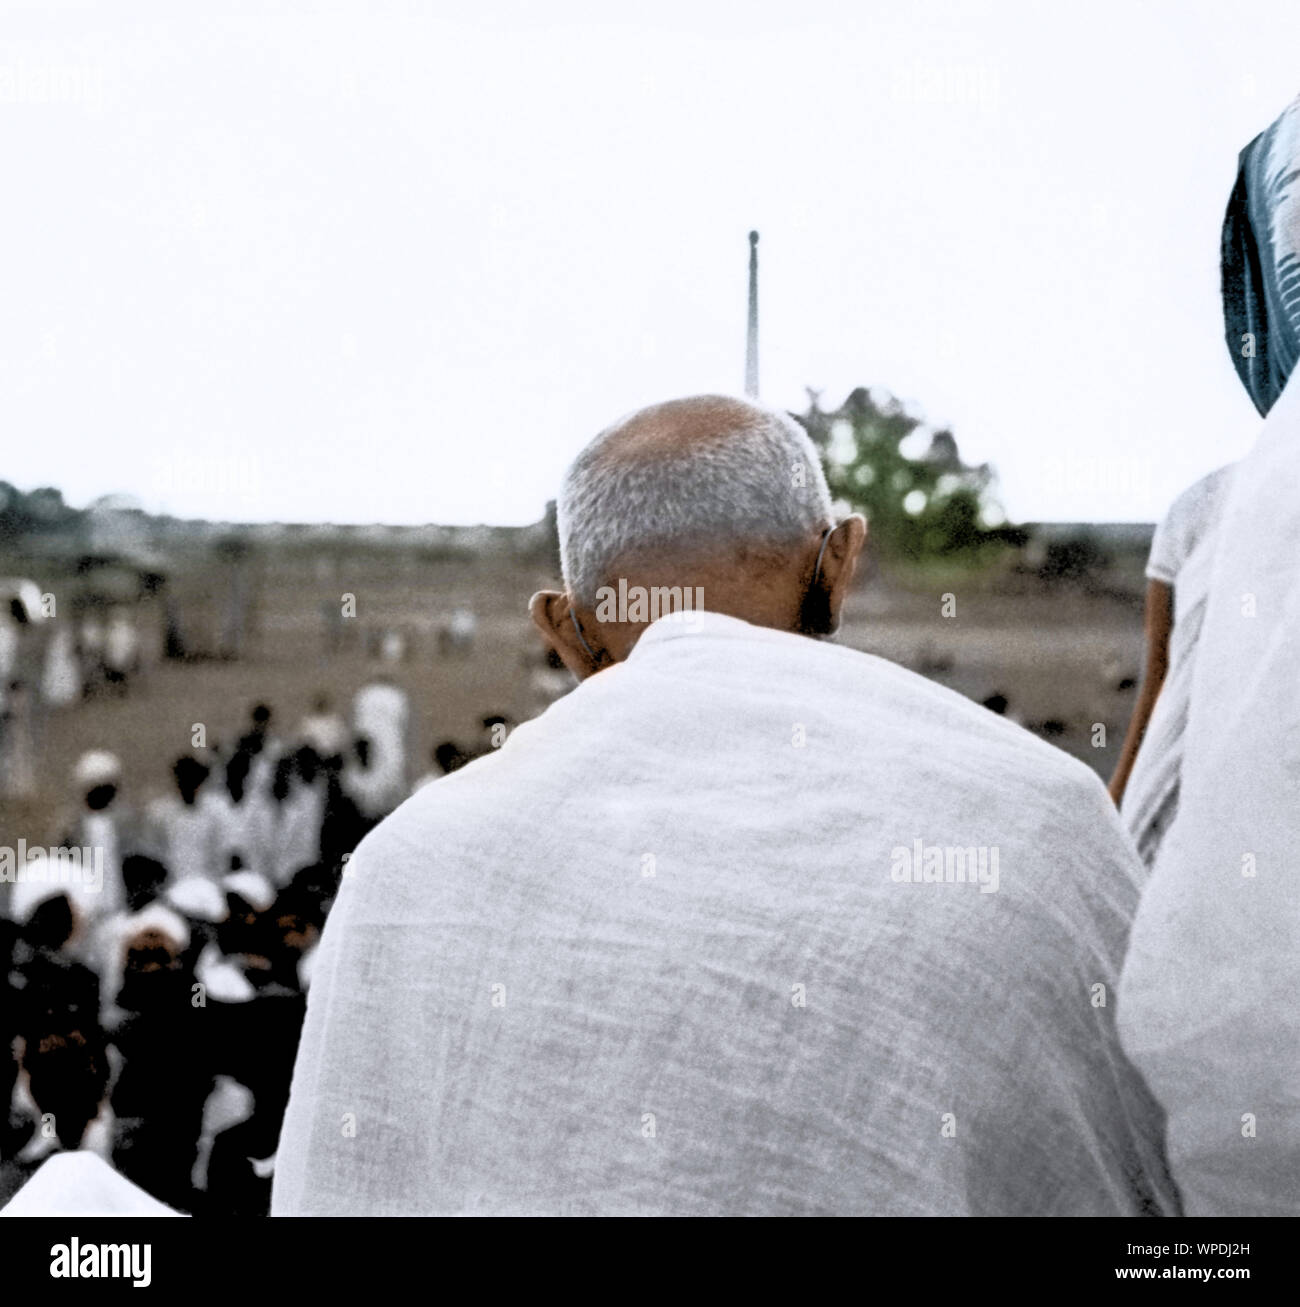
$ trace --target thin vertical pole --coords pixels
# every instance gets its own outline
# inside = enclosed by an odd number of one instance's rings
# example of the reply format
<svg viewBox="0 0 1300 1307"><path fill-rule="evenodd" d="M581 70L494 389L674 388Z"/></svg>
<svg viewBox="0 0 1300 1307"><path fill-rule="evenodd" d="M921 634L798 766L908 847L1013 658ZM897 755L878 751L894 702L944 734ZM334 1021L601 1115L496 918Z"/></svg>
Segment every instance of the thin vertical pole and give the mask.
<svg viewBox="0 0 1300 1307"><path fill-rule="evenodd" d="M759 236L758 231L750 231L749 236L750 251L749 264L748 308L745 384L745 393L748 397L757 399L759 392L758 350L758 276L757 247Z"/></svg>

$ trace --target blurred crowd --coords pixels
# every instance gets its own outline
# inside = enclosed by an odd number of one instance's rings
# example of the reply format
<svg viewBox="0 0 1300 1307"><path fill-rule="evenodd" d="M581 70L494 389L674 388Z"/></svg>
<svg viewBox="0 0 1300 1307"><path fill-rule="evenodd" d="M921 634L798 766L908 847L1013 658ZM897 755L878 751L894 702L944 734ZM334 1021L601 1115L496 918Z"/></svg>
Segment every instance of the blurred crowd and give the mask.
<svg viewBox="0 0 1300 1307"><path fill-rule="evenodd" d="M141 644L135 614L126 606L82 613L75 622L43 622L41 597L32 583L0 582L0 798L26 799L38 790L38 768L45 714L102 694L125 695L131 682L141 669Z"/></svg>
<svg viewBox="0 0 1300 1307"><path fill-rule="evenodd" d="M408 748L412 714L407 692L383 672L358 689L345 715L322 693L302 720L283 731L270 705L258 704L228 747L212 741L171 761L166 791L139 803L130 799L149 778L123 778L120 760L108 750L89 750L76 761L57 848L8 851L23 871L10 879L7 914L0 918L0 1046L0 1099L9 1109L0 1125L0 1205L56 1150L92 1149L159 1200L191 1213L260 1214L267 1212L278 1133L287 1097L318 939L351 852L370 829L415 790L501 744L514 722L502 713L485 714L475 741L441 740L415 781Z"/></svg>

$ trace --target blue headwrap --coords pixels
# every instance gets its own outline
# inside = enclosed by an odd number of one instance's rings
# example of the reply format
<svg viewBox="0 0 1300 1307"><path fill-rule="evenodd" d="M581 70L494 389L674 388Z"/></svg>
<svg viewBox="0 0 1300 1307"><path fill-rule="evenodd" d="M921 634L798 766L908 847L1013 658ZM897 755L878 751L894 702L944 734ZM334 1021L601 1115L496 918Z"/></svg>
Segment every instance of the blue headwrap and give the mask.
<svg viewBox="0 0 1300 1307"><path fill-rule="evenodd" d="M1239 156L1239 170L1226 212L1221 239L1221 272L1226 341L1240 378L1260 413L1265 416L1279 397L1300 356L1300 187L1293 186L1300 173L1300 98L1267 129L1248 144Z"/></svg>

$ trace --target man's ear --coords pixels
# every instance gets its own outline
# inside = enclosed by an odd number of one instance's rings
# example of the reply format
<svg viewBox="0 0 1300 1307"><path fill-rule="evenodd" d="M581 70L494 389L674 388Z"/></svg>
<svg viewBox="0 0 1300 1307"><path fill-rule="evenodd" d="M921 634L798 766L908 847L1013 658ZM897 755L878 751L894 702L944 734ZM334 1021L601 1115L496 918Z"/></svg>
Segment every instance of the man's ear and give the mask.
<svg viewBox="0 0 1300 1307"><path fill-rule="evenodd" d="M852 584L858 561L867 537L867 523L862 514L855 513L848 516L831 531L827 541L822 563L822 584L827 592L833 629L838 628L842 606Z"/></svg>
<svg viewBox="0 0 1300 1307"><path fill-rule="evenodd" d="M556 650L567 669L581 681L599 670L599 665L583 647L572 619L573 603L568 594L547 590L534 593L529 604L530 617L546 641Z"/></svg>

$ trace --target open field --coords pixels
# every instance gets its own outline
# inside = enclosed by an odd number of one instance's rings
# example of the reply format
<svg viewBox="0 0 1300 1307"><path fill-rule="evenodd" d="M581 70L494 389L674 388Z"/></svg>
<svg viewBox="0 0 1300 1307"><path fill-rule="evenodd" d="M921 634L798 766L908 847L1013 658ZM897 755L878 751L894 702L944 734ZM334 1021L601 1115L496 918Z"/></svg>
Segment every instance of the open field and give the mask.
<svg viewBox="0 0 1300 1307"><path fill-rule="evenodd" d="M139 803L170 786L170 763L189 748L193 725L203 722L210 743L228 742L245 727L253 703L270 703L279 733L290 733L322 690L345 712L352 694L380 665L367 651L372 635L400 629L407 644L406 658L389 669L410 693L415 715L413 774L423 770L432 745L447 738L472 743L484 713L500 711L521 720L537 709L527 679L542 647L525 614L531 592L554 581L544 565L506 556L427 558L411 552L298 549L260 552L238 564L250 601L242 652L237 659L162 660L162 605L155 597L138 604L145 665L125 696L102 695L46 714L39 730L38 791L29 800L0 802L0 842L42 844L54 839L70 769L82 750L103 747L118 753L124 765L124 798ZM1116 688L1122 679L1138 677L1142 646L1140 609L1132 576L1100 593L1017 578L892 582L878 573L867 578L850 599L840 640L902 664L979 701L997 692L1007 697L1011 714L1106 776L1114 765L1135 693ZM213 646L232 585L230 566L193 559L176 567L168 583L193 648ZM467 655L442 657L437 649L436 627L458 605L470 606L479 618L475 647ZM328 652L326 612L336 612L345 594L355 595L356 616L340 623L336 650ZM43 574L33 562L26 569L43 589L66 594L76 582ZM1093 746L1094 722L1105 724L1105 747ZM955 615L941 616L942 595L955 596Z"/></svg>

